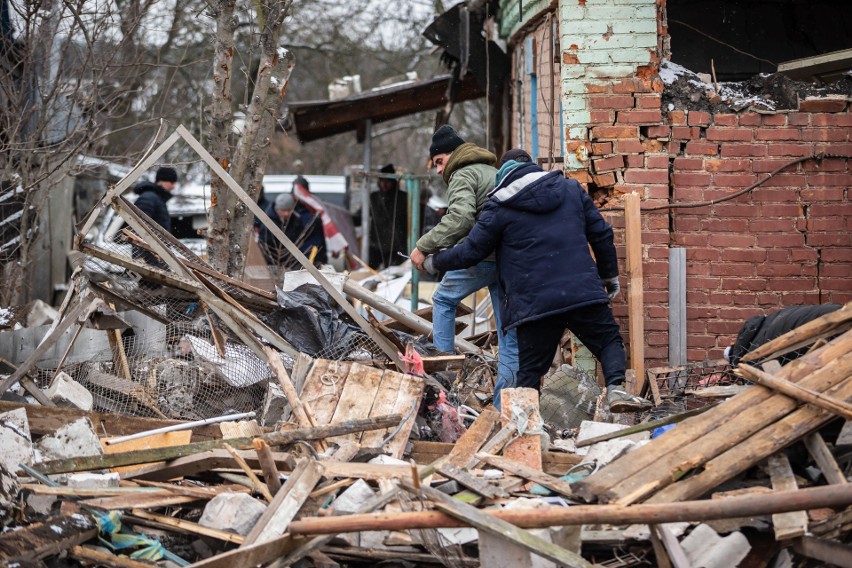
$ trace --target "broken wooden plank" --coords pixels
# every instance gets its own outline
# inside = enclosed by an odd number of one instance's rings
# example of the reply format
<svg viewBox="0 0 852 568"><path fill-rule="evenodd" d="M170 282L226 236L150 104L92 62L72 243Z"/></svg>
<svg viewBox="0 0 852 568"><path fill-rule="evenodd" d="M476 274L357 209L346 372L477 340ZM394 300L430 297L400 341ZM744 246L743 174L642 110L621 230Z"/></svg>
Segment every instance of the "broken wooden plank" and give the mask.
<svg viewBox="0 0 852 568"><path fill-rule="evenodd" d="M399 395L393 409L393 413L402 415L404 420L399 427L391 430L385 438L384 450L388 455L400 459L403 455L416 420L417 411L421 402L425 384L422 378L407 374L400 374L393 371L386 371L394 374L399 377L400 383Z"/></svg>
<svg viewBox="0 0 852 568"><path fill-rule="evenodd" d="M456 518L460 519L481 531L497 536L556 563L561 566L566 566L574 568L592 568L592 564L588 562L579 555L534 535L507 522L490 515L472 506L462 503L439 491L425 486L417 489L406 482L402 481L402 487L415 495L426 497L434 502L437 508Z"/></svg>
<svg viewBox="0 0 852 568"><path fill-rule="evenodd" d="M771 516L776 541L786 540L802 536L807 533L808 520L807 513L803 511L786 512ZM767 467L774 491L791 491L799 489L787 456L783 453L777 453L767 458Z"/></svg>
<svg viewBox="0 0 852 568"><path fill-rule="evenodd" d="M843 472L838 465L832 454L821 435L817 432L813 432L805 437L803 441L810 455L812 456L828 482L832 484L847 484L848 482Z"/></svg>
<svg viewBox="0 0 852 568"><path fill-rule="evenodd" d="M447 456L454 446L454 444L449 443L411 440L413 448L410 455L417 463L430 463L443 456ZM581 461L583 457L572 453L549 451L543 451L542 457L543 470L549 474L559 476L563 475L572 467ZM479 450L493 455L503 449L501 445L497 450L491 451L491 444L505 431L501 429ZM505 429L511 438L511 432L517 431L510 427ZM501 443L505 443L509 438L505 438Z"/></svg>
<svg viewBox="0 0 852 568"><path fill-rule="evenodd" d="M245 538L241 535L208 527L189 521L165 515L156 514L140 509L131 509L131 515L137 517L148 520L155 521L160 524L173 528L185 533L205 536L232 543L241 544Z"/></svg>
<svg viewBox="0 0 852 568"><path fill-rule="evenodd" d="M680 543L672 532L664 525L650 525L652 537L655 533L666 552L668 560L670 561L673 568L692 568L692 564L688 559Z"/></svg>
<svg viewBox="0 0 852 568"><path fill-rule="evenodd" d="M264 347L267 363L275 374L282 390L299 425L305 427L317 426L316 422L312 421L295 388L290 379L289 375L284 367L279 355L276 351L269 347Z"/></svg>
<svg viewBox="0 0 852 568"><path fill-rule="evenodd" d="M500 413L495 410L486 409L478 416L468 430L464 432L454 445L448 456L448 463L461 468L473 468L479 460L473 457L488 440L495 426L500 420Z"/></svg>
<svg viewBox="0 0 852 568"><path fill-rule="evenodd" d="M174 459L222 447L226 442L235 448L242 449L252 448L254 438L238 438L192 443L187 445L129 452L104 456L92 456L48 461L39 465L39 471L46 474L52 474L105 468ZM402 420L402 415L391 416L354 420L339 424L269 433L259 437L271 445L283 445L302 440L312 440L354 432L376 429L382 429L396 425Z"/></svg>
<svg viewBox="0 0 852 568"><path fill-rule="evenodd" d="M251 482L254 489L264 496L268 503L273 500L273 496L265 483L261 482L253 470L241 456L237 452L233 447L226 443L224 447L231 455L239 466L243 471Z"/></svg>
<svg viewBox="0 0 852 568"><path fill-rule="evenodd" d="M277 494L281 487L280 476L279 472L275 463L274 457L268 444L263 439L254 439L253 446L256 452L264 476L264 480L269 490L273 495Z"/></svg>
<svg viewBox="0 0 852 568"><path fill-rule="evenodd" d="M829 411L848 420L852 420L852 406L842 401L832 399L826 396L780 378L744 363L742 363L737 367L747 378L761 385L772 389L801 402L807 403Z"/></svg>
<svg viewBox="0 0 852 568"><path fill-rule="evenodd" d="M323 467L316 461L309 458L299 463L293 473L275 497L247 536L242 546L265 542L283 535L286 531L289 524L295 517L323 474Z"/></svg>
<svg viewBox="0 0 852 568"><path fill-rule="evenodd" d="M804 536L793 543L793 551L803 556L833 565L847 568L852 566L852 548L846 544L818 538Z"/></svg>
<svg viewBox="0 0 852 568"><path fill-rule="evenodd" d="M644 388L646 376L645 369L645 351L643 277L641 198L637 192L624 194L626 255L628 316L630 365L634 371L636 379L633 394L641 396Z"/></svg>
<svg viewBox="0 0 852 568"><path fill-rule="evenodd" d="M343 361L333 361L318 359L314 363L305 381L301 394L301 400L311 405L314 417L318 424L329 424L331 420L352 363Z"/></svg>
<svg viewBox="0 0 852 568"><path fill-rule="evenodd" d="M384 371L355 363L354 362L350 369L333 414L331 423L336 423L362 416L369 416L377 396L382 379ZM335 443L356 442L360 440L361 434L357 433L330 439Z"/></svg>
<svg viewBox="0 0 852 568"><path fill-rule="evenodd" d="M369 412L369 416L391 413L396 406L403 385L403 381L400 374L390 371L386 371L382 376L381 382L372 407ZM368 448L379 448L387 434L385 431L377 430L363 433L360 440L361 447Z"/></svg>
<svg viewBox="0 0 852 568"><path fill-rule="evenodd" d="M525 478L557 493L570 498L574 496L570 484L562 480L530 467L525 464L512 460L506 457L496 456L483 453L479 453L475 455L479 460L512 474Z"/></svg>
<svg viewBox="0 0 852 568"><path fill-rule="evenodd" d="M118 556L108 552L104 552L83 546L77 545L68 550L68 556L82 562L87 566L103 566L113 568L151 568L151 563L134 560L125 556Z"/></svg>
<svg viewBox="0 0 852 568"><path fill-rule="evenodd" d="M425 372L430 373L441 372L451 370L459 370L463 368L465 361L465 355L440 355L442 356L421 357Z"/></svg>
<svg viewBox="0 0 852 568"><path fill-rule="evenodd" d="M133 451L153 449L167 447L182 446L190 443L192 432L188 430L177 431L154 434L140 438L116 443L107 443L115 438L101 438L100 441L104 455L111 455ZM137 464L132 466L128 466L111 468L111 471L120 472L150 464Z"/></svg>

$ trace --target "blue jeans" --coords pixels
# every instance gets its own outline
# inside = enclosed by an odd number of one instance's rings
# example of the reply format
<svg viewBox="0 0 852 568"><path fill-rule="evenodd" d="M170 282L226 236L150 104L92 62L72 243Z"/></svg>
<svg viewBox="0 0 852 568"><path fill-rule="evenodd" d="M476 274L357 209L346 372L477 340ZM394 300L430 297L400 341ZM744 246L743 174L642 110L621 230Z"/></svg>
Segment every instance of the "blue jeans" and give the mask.
<svg viewBox="0 0 852 568"><path fill-rule="evenodd" d="M432 297L433 305L433 342L436 348L444 352L454 353L455 319L457 306L463 299L482 288L487 287L490 293L497 327L499 354L497 383L494 392L494 406L500 408L500 389L515 385L518 369L518 350L517 335L514 329L504 334L501 324L500 310L503 303L504 293L498 282L496 263L491 261L484 261L467 269L450 271L446 273Z"/></svg>

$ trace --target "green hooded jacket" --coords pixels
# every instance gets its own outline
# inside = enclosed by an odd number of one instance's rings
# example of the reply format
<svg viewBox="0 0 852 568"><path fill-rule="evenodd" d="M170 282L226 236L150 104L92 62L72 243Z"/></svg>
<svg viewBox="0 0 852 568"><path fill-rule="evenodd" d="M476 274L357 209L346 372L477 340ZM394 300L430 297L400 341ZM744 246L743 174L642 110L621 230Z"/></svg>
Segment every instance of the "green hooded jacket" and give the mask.
<svg viewBox="0 0 852 568"><path fill-rule="evenodd" d="M495 167L498 158L492 153L471 143L465 143L458 147L450 156L447 164L442 173L444 181L448 184L447 200L448 204L447 212L436 226L417 241L416 247L425 254L433 254L443 249L451 247L463 241L473 227L490 191L494 188L497 171ZM494 260L493 254L485 260Z"/></svg>

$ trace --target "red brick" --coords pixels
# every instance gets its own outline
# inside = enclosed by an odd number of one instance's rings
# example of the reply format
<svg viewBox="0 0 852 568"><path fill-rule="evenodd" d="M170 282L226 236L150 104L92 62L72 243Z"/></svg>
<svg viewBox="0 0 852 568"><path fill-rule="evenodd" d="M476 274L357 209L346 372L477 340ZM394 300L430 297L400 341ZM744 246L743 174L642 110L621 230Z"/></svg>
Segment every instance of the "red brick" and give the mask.
<svg viewBox="0 0 852 568"><path fill-rule="evenodd" d="M757 176L745 174L716 173L713 177L714 185L722 187L748 187L757 181Z"/></svg>
<svg viewBox="0 0 852 568"><path fill-rule="evenodd" d="M844 156L852 156L852 143L834 143L830 144L816 144L814 148L814 153L826 153Z"/></svg>
<svg viewBox="0 0 852 568"><path fill-rule="evenodd" d="M780 295L776 293L768 292L760 293L756 295L758 305L765 306L779 306L780 299Z"/></svg>
<svg viewBox="0 0 852 568"><path fill-rule="evenodd" d="M706 248L708 245L709 235L705 233L676 233L672 236L676 245L690 247L701 247Z"/></svg>
<svg viewBox="0 0 852 568"><path fill-rule="evenodd" d="M690 126L708 126L710 123L710 119L711 117L709 113L700 111L689 111L687 118L687 124Z"/></svg>
<svg viewBox="0 0 852 568"><path fill-rule="evenodd" d="M798 217L803 215L803 209L801 205L797 204L761 204L759 214L765 217Z"/></svg>
<svg viewBox="0 0 852 568"><path fill-rule="evenodd" d="M764 204L787 203L798 203L799 199L797 190L799 186L773 187L759 186L751 192L752 201Z"/></svg>
<svg viewBox="0 0 852 568"><path fill-rule="evenodd" d="M767 152L767 146L763 144L723 144L721 147L721 153L722 157L759 157L766 156Z"/></svg>
<svg viewBox="0 0 852 568"><path fill-rule="evenodd" d="M701 226L702 230L714 232L731 232L742 233L748 231L748 219L736 218L731 218L707 217L702 219Z"/></svg>
<svg viewBox="0 0 852 568"><path fill-rule="evenodd" d="M805 171L816 172L844 172L848 169L848 159L844 158L827 158L822 160L815 160L807 161L801 164L801 168Z"/></svg>
<svg viewBox="0 0 852 568"><path fill-rule="evenodd" d="M768 263L758 266L757 275L768 278L794 276L803 277L813 277L817 276L817 266L813 264L788 263L784 264Z"/></svg>
<svg viewBox="0 0 852 568"><path fill-rule="evenodd" d="M730 276L751 277L756 276L756 272L755 265L751 263L741 263L720 262L707 265L710 267L710 275L715 276Z"/></svg>
<svg viewBox="0 0 852 568"><path fill-rule="evenodd" d="M785 144L769 144L764 147L767 148L769 156L781 156L800 157L810 155L813 151L813 146L806 144Z"/></svg>
<svg viewBox="0 0 852 568"><path fill-rule="evenodd" d="M789 126L806 126L810 124L811 119L811 115L808 113L789 113L787 122Z"/></svg>
<svg viewBox="0 0 852 568"><path fill-rule="evenodd" d="M750 170L751 164L749 160L739 159L705 159L705 167L708 172L731 172L746 171Z"/></svg>
<svg viewBox="0 0 852 568"><path fill-rule="evenodd" d="M646 186L645 198L649 200L652 199L656 199L667 200L669 197L669 187L667 184L663 185L662 184L658 185L650 184Z"/></svg>
<svg viewBox="0 0 852 568"><path fill-rule="evenodd" d="M667 170L655 170L629 169L624 172L624 180L629 183L639 183L666 184L669 180L669 175Z"/></svg>
<svg viewBox="0 0 852 568"><path fill-rule="evenodd" d="M619 111L617 114L617 123L622 124L637 124L650 125L659 124L662 120L661 114L660 110L628 110L626 111Z"/></svg>
<svg viewBox="0 0 852 568"><path fill-rule="evenodd" d="M795 230L795 219L791 218L784 218L782 219L751 219L749 222L750 231L755 232L769 233L778 232L786 232Z"/></svg>
<svg viewBox="0 0 852 568"><path fill-rule="evenodd" d="M848 127L852 126L852 114L845 113L843 114L818 114L812 115L811 122L812 126L829 126Z"/></svg>
<svg viewBox="0 0 852 568"><path fill-rule="evenodd" d="M852 186L852 174L839 174L817 173L815 174L807 174L808 184L812 186L816 185L825 186Z"/></svg>
<svg viewBox="0 0 852 568"><path fill-rule="evenodd" d="M615 152L622 153L640 153L644 151L644 147L640 141L633 139L619 139L615 141Z"/></svg>
<svg viewBox="0 0 852 568"><path fill-rule="evenodd" d="M641 109L659 109L661 106L661 96L658 94L637 94L635 97L635 107Z"/></svg>
<svg viewBox="0 0 852 568"><path fill-rule="evenodd" d="M668 169L670 161L669 155L646 155L645 160L645 167L651 169L656 169L661 168Z"/></svg>
<svg viewBox="0 0 852 568"><path fill-rule="evenodd" d="M804 234L774 234L761 234L757 235L757 245L761 247L801 247L805 245Z"/></svg>
<svg viewBox="0 0 852 568"><path fill-rule="evenodd" d="M771 290L776 291L802 291L813 290L817 286L814 278L780 278L773 278L771 282Z"/></svg>
<svg viewBox="0 0 852 568"><path fill-rule="evenodd" d="M720 217L748 218L752 218L757 215L759 211L759 206L743 202L744 195L734 200L712 206L715 214Z"/></svg>
<svg viewBox="0 0 852 568"><path fill-rule="evenodd" d="M632 78L628 79L623 79L620 81L612 83L612 91L615 93L628 93L632 94L638 92L645 92L642 84L640 80Z"/></svg>
<svg viewBox="0 0 852 568"><path fill-rule="evenodd" d="M719 249L713 248L692 247L692 248L687 249L687 260L692 261L710 261L712 262L720 260L720 253Z"/></svg>
<svg viewBox="0 0 852 568"><path fill-rule="evenodd" d="M852 247L848 248L833 248L822 251L821 258L824 262L845 262L847 263L852 262Z"/></svg>
<svg viewBox="0 0 852 568"><path fill-rule="evenodd" d="M647 139L642 142L643 151L647 153L658 153L662 152L667 145L665 142L657 140L651 139Z"/></svg>
<svg viewBox="0 0 852 568"><path fill-rule="evenodd" d="M832 113L842 112L846 109L847 101L843 98L808 98L799 102L799 109L801 112Z"/></svg>
<svg viewBox="0 0 852 568"><path fill-rule="evenodd" d="M590 123L594 125L602 124L605 125L611 125L614 123L615 115L614 111L598 110L590 111Z"/></svg>
<svg viewBox="0 0 852 568"><path fill-rule="evenodd" d="M699 140L701 132L699 127L689 127L677 126L671 128L671 138L675 140Z"/></svg>
<svg viewBox="0 0 852 568"><path fill-rule="evenodd" d="M613 150L613 146L612 142L596 142L591 145L593 155L602 155L611 154Z"/></svg>
<svg viewBox="0 0 852 568"><path fill-rule="evenodd" d="M671 127L666 125L664 126L653 126L647 127L646 136L650 138L668 138L671 133Z"/></svg>
<svg viewBox="0 0 852 568"><path fill-rule="evenodd" d="M759 126L761 123L761 115L754 113L745 113L738 116L738 124L741 126Z"/></svg>
<svg viewBox="0 0 852 568"><path fill-rule="evenodd" d="M761 263L765 261L767 256L766 251L762 249L755 248L743 249L725 248L721 250L720 260L726 262L740 262Z"/></svg>
<svg viewBox="0 0 852 568"><path fill-rule="evenodd" d="M763 188L777 187L794 187L798 188L806 185L805 176L804 174L790 173L791 174L783 173L779 173L765 181L762 185Z"/></svg>
<svg viewBox="0 0 852 568"><path fill-rule="evenodd" d="M713 156L718 154L719 146L711 143L694 141L689 141L686 146L686 153L689 155L704 155Z"/></svg>
<svg viewBox="0 0 852 568"><path fill-rule="evenodd" d="M613 92L609 83L587 83L585 86L585 92L590 94L609 93Z"/></svg>
<svg viewBox="0 0 852 568"><path fill-rule="evenodd" d="M806 188L801 191L801 196L803 200L832 201L842 201L844 198L845 188L838 187L836 188Z"/></svg>
<svg viewBox="0 0 852 568"><path fill-rule="evenodd" d="M852 264L827 264L820 268L820 276L824 278L829 277L848 278L851 273L852 275Z"/></svg>
<svg viewBox="0 0 852 568"><path fill-rule="evenodd" d="M755 130L755 139L760 140L802 140L802 132L797 128L759 128Z"/></svg>
<svg viewBox="0 0 852 568"><path fill-rule="evenodd" d="M686 114L684 111L668 111L668 117L670 124L675 125L684 125L687 123Z"/></svg>
<svg viewBox="0 0 852 568"><path fill-rule="evenodd" d="M801 140L806 141L829 142L845 142L848 138L848 134L847 129L841 128L803 128L802 131Z"/></svg>
<svg viewBox="0 0 852 568"><path fill-rule="evenodd" d="M626 166L630 168L642 168L644 165L644 154L630 154L626 156Z"/></svg>
<svg viewBox="0 0 852 568"><path fill-rule="evenodd" d="M724 247L731 247L744 248L754 246L756 242L756 238L752 235L734 234L710 234L709 243L711 246Z"/></svg>
<svg viewBox="0 0 852 568"><path fill-rule="evenodd" d="M600 173L617 169L620 169L624 167L624 156L620 155L616 155L610 157L593 159L593 163L594 169L596 173Z"/></svg>
<svg viewBox="0 0 852 568"><path fill-rule="evenodd" d="M787 123L787 119L785 114L778 113L774 114L769 114L763 115L762 121L763 125L768 126L785 126Z"/></svg>
<svg viewBox="0 0 852 568"><path fill-rule="evenodd" d="M801 249L795 250L795 249L790 251L791 255L790 256L792 261L797 262L805 262L816 263L820 260L820 255L818 251L813 249Z"/></svg>
<svg viewBox="0 0 852 568"><path fill-rule="evenodd" d="M592 128L592 139L638 139L639 134L637 126L598 126Z"/></svg>
<svg viewBox="0 0 852 568"><path fill-rule="evenodd" d="M766 289L766 282L764 279L744 278L722 278L721 285L722 289L731 290L738 290L761 291Z"/></svg>
<svg viewBox="0 0 852 568"><path fill-rule="evenodd" d="M717 114L713 116L713 124L717 126L736 126L738 123L738 119L737 115L733 114Z"/></svg>
<svg viewBox="0 0 852 568"><path fill-rule="evenodd" d="M694 158L676 157L673 162L674 171L681 170L702 170L704 167L704 159L700 158Z"/></svg>
<svg viewBox="0 0 852 568"><path fill-rule="evenodd" d="M609 187L615 185L616 181L616 175L612 172L602 174L598 175L593 175L593 179L595 184L599 187Z"/></svg>
<svg viewBox="0 0 852 568"><path fill-rule="evenodd" d="M835 216L837 217L811 217L807 219L807 230L818 232L826 232L843 230L845 223L845 217Z"/></svg>
<svg viewBox="0 0 852 568"><path fill-rule="evenodd" d="M752 129L746 128L721 128L714 126L708 128L706 132L706 139L709 141L752 141L753 132Z"/></svg>
<svg viewBox="0 0 852 568"><path fill-rule="evenodd" d="M752 168L755 173L766 173L771 172L789 163L789 160L779 159L765 159L761 160L754 160L752 164ZM795 166L791 166L788 171L795 171Z"/></svg>
<svg viewBox="0 0 852 568"><path fill-rule="evenodd" d="M807 242L808 246L828 247L831 246L847 246L852 243L852 238L848 232L841 233L807 233Z"/></svg>
<svg viewBox="0 0 852 568"><path fill-rule="evenodd" d="M632 109L634 106L634 98L629 95L606 95L604 96L593 96L589 97L591 108L596 109Z"/></svg>
<svg viewBox="0 0 852 568"><path fill-rule="evenodd" d="M710 174L704 173L674 173L671 177L671 183L675 186L709 186L712 178Z"/></svg>
<svg viewBox="0 0 852 568"><path fill-rule="evenodd" d="M701 222L700 218L693 216L683 218L681 217L675 217L673 222L674 230L678 232L696 232L701 230Z"/></svg>

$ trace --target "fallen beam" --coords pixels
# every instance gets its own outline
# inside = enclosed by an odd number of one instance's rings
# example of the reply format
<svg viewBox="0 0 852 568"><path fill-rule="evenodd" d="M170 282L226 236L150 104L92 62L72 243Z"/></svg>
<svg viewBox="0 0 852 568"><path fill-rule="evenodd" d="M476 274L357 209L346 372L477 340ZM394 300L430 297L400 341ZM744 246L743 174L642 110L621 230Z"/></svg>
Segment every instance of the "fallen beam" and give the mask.
<svg viewBox="0 0 852 568"><path fill-rule="evenodd" d="M825 507L838 508L852 504L852 486L847 484L806 488L793 491L773 492L727 498L660 504L643 504L627 506L609 505L585 505L544 509L520 510L494 509L481 511L525 529L588 524L655 524L679 522L696 522L719 519L766 515ZM434 511L365 514L336 517L315 517L292 522L287 530L293 535L311 535L380 530L425 529L463 527L470 525L443 513Z"/></svg>
<svg viewBox="0 0 852 568"><path fill-rule="evenodd" d="M42 473L50 475L60 473L101 469L176 459L218 448L222 448L227 444L237 449L252 449L254 438L264 439L270 446L278 446L304 440L315 440L357 432L382 429L398 425L404 419L400 414L380 417L347 421L338 424L276 432L254 437L245 437L193 443L184 445L133 451L99 456L82 457L50 461L40 464L37 469Z"/></svg>

